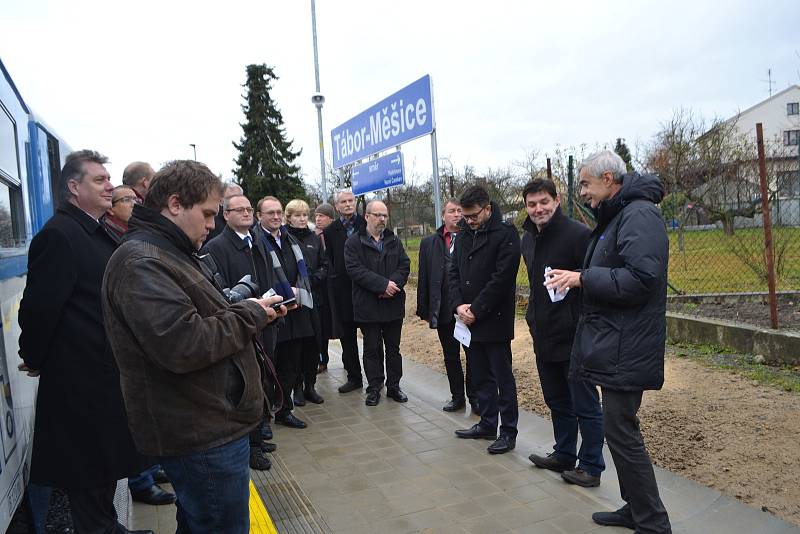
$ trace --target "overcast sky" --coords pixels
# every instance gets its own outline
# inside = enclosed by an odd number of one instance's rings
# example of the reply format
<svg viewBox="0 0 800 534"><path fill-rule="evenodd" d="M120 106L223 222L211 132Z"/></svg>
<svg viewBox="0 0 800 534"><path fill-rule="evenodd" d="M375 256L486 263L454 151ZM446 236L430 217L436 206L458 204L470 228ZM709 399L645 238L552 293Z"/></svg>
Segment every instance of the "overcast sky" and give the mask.
<svg viewBox="0 0 800 534"><path fill-rule="evenodd" d="M797 0L575 2L318 0L316 5L326 151L330 154L330 129L427 73L432 76L439 152L458 168L468 164L482 170L510 165L532 147L545 155L558 146L607 144L622 136L631 144L647 142L678 106L691 107L707 117L727 117L768 97L767 69L771 67L775 92L800 82L800 35ZM167 160L192 157L191 142L197 145L197 158L230 180L236 152L231 143L239 140L245 65L266 62L280 75L272 94L282 111L288 136L303 153L299 161L306 181L319 180L316 110L309 100L315 89L309 0L195 2L140 0L136 2L5 0L1 8L0 56L27 103L75 149L94 148L110 156L113 182L120 183L122 168L132 160L145 160L157 167ZM430 175L430 142L425 138L404 146L407 174Z"/></svg>

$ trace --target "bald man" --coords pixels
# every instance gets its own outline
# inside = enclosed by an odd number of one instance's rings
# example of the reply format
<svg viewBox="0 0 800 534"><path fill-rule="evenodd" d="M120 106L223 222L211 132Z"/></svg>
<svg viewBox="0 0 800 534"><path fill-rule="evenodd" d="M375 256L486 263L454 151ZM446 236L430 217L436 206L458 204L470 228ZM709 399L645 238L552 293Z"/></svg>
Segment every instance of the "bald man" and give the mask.
<svg viewBox="0 0 800 534"><path fill-rule="evenodd" d="M137 198L137 203L142 203L150 186L150 182L154 176L155 172L151 165L145 162L138 161L128 164L123 172L123 176L122 180L124 185L130 187L134 192Z"/></svg>
<svg viewBox="0 0 800 534"><path fill-rule="evenodd" d="M405 402L409 399L402 391L399 384L402 374L402 358L399 350L402 324L405 313L405 295L404 288L410 272L410 261L398 237L387 228L388 210L382 201L371 201L366 208L366 227L352 234L346 241L344 254L346 270L352 281L353 314L363 333L363 364L368 383L366 401L366 406L375 406L379 403L381 390L386 384L386 395L397 402ZM386 364L386 372L384 377L384 352Z"/></svg>

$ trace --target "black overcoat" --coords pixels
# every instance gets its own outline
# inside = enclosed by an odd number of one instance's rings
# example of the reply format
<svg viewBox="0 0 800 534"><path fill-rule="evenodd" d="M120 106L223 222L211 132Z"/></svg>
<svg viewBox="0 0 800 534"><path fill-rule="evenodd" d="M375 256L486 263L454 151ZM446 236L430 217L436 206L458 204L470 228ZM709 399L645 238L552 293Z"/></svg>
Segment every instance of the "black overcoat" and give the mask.
<svg viewBox="0 0 800 534"><path fill-rule="evenodd" d="M259 287L259 296L273 286L272 268L267 268L264 247L257 246L255 236L251 233L254 245L251 250L244 240L229 227L225 226L221 233L207 242L200 254L210 253L226 288L231 288L246 275L250 274ZM277 331L282 321L274 321L263 330L261 336L263 346L270 356L274 356L274 350L277 340Z"/></svg>
<svg viewBox="0 0 800 534"><path fill-rule="evenodd" d="M325 248L328 264L329 295L331 299L330 305L335 333L339 323L353 322L352 282L346 268L344 255L345 243L348 237L345 229L340 219L336 219L323 232L325 243ZM367 227L365 219L358 214L354 214L354 234Z"/></svg>
<svg viewBox="0 0 800 534"><path fill-rule="evenodd" d="M663 198L663 187L657 176L633 174L623 176L623 187L614 197L601 203L596 212L598 224L592 233L581 276L582 290L582 313L576 333L571 366L573 376L613 390L637 391L661 388L663 384L666 329L666 298L669 243L660 211L655 204Z"/></svg>
<svg viewBox="0 0 800 534"><path fill-rule="evenodd" d="M580 288L572 288L562 301L552 302L546 288L543 284L545 267L549 265L552 269L581 270L591 232L588 227L564 215L558 206L550 220L541 230L527 217L523 225L523 234L521 240L521 251L527 270L530 290L526 318L534 343L536 358L545 362L569 361L575 332L580 313Z"/></svg>
<svg viewBox="0 0 800 534"><path fill-rule="evenodd" d="M135 448L129 429L120 386L120 374L105 332L101 304L101 286L105 268L116 244L96 220L70 203L64 203L33 239L29 248L27 281L19 311L20 337L20 355L29 368L40 370L31 465L31 483L66 488L87 488L98 487L140 472L147 465Z"/></svg>
<svg viewBox="0 0 800 534"><path fill-rule="evenodd" d="M437 328L441 325L450 324L454 321L448 301L447 274L451 256L446 244L443 232L445 226L441 226L435 233L422 239L420 244L419 255L417 289L417 304L416 315L428 322L431 328Z"/></svg>
<svg viewBox="0 0 800 534"><path fill-rule="evenodd" d="M359 323L380 323L403 319L405 315L405 287L410 271L410 261L399 238L388 229L384 230L383 245L380 250L365 228L349 236L345 246L345 260L348 273L352 281L352 291L353 313L355 321ZM402 290L390 298L379 298L385 292L390 279Z"/></svg>
<svg viewBox="0 0 800 534"><path fill-rule="evenodd" d="M503 222L499 207L492 201L492 216L479 230L471 230L464 219L459 224L460 230L457 237L449 272L449 287L450 303L453 313L462 304L470 304L472 312L476 318L476 322L470 326L472 340L478 342L497 343L509 341L514 337L516 279L520 258L520 238L514 224Z"/></svg>

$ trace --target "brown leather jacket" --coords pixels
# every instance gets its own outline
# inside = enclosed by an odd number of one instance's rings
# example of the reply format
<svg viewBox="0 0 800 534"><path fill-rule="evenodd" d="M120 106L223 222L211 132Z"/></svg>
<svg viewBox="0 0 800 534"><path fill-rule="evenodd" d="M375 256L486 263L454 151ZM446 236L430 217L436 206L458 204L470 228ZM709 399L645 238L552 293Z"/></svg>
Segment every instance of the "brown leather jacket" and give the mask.
<svg viewBox="0 0 800 534"><path fill-rule="evenodd" d="M109 261L104 277L102 301L106 329L120 370L121 385L133 437L139 451L152 456L175 456L205 450L228 443L248 433L263 417L264 402L260 371L252 339L267 323L267 313L256 303L249 300L230 306L193 257L194 250L185 234L174 224L159 214L137 205L131 223L131 232Z"/></svg>

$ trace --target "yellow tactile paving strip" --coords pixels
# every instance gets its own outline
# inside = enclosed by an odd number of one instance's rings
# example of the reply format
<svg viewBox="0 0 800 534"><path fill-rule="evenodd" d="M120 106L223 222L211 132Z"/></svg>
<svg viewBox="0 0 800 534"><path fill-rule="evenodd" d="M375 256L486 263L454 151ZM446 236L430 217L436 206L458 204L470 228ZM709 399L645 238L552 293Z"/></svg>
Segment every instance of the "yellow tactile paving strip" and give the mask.
<svg viewBox="0 0 800 534"><path fill-rule="evenodd" d="M278 534L269 514L266 509L252 480L249 482L249 490L250 534Z"/></svg>

